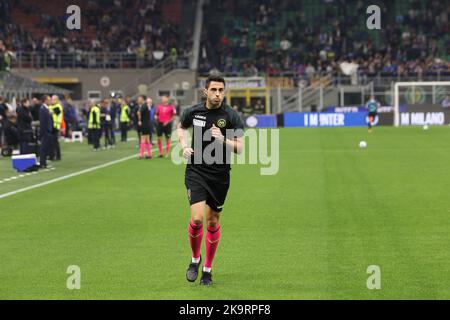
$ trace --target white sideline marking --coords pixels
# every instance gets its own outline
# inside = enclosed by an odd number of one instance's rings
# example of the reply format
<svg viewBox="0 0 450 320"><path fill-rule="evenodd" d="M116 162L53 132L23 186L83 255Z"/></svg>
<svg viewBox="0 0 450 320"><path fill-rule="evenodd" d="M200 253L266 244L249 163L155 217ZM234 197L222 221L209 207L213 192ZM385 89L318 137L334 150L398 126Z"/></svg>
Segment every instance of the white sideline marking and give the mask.
<svg viewBox="0 0 450 320"><path fill-rule="evenodd" d="M100 165L87 169L54 179L41 183L20 189L0 195L0 199L1 199L21 193L27 191L44 186L74 177L87 173L94 171L120 163L137 157L137 154L123 158L107 163ZM156 148L151 150L156 152ZM34 175L38 172L33 172Z"/></svg>
<svg viewBox="0 0 450 320"><path fill-rule="evenodd" d="M29 176L33 174L37 174L41 172L52 170L55 170L55 167L48 167L50 168L42 171L37 171L26 173L17 176L9 177L11 178L6 178L2 180L0 180L0 183L8 182Z"/></svg>

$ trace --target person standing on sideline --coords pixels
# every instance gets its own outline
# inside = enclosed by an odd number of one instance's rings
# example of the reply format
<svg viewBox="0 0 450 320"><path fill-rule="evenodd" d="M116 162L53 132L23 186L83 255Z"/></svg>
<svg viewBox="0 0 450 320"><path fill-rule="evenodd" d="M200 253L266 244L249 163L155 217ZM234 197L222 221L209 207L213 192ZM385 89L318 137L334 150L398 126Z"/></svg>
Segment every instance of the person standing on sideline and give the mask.
<svg viewBox="0 0 450 320"><path fill-rule="evenodd" d="M138 116L137 114L139 110L139 107L135 101L129 99L128 98L127 103L130 109L130 117L133 127L136 131L138 136L138 147L139 149L141 138L141 133L139 129L138 120Z"/></svg>
<svg viewBox="0 0 450 320"><path fill-rule="evenodd" d="M118 112L120 109L120 105L116 102L115 95L110 100L110 111L111 119L110 136L112 140L113 144L114 147L116 143L115 132L117 125L116 121Z"/></svg>
<svg viewBox="0 0 450 320"><path fill-rule="evenodd" d="M152 159L152 147L150 141L150 107L146 103L146 96L140 95L137 100L137 102L139 109L137 113L139 130L141 134L140 147L140 154L138 159L143 159L144 157L145 150L147 150L147 154L146 159Z"/></svg>
<svg viewBox="0 0 450 320"><path fill-rule="evenodd" d="M21 104L17 110L17 117L18 122L19 136L20 154L25 154L29 153L29 143L32 142L32 134L33 136L32 124L33 118L30 110L31 104L29 99L26 98L21 101Z"/></svg>
<svg viewBox="0 0 450 320"><path fill-rule="evenodd" d="M30 110L33 118L33 121L39 121L39 115L40 109L42 105L40 100L36 97L33 97L31 101L31 106Z"/></svg>
<svg viewBox="0 0 450 320"><path fill-rule="evenodd" d="M96 101L92 101L88 119L88 130L90 131L91 139L93 146L93 151L98 151L100 148L100 135L101 131L100 122L100 113L101 113L100 109L97 105Z"/></svg>
<svg viewBox="0 0 450 320"><path fill-rule="evenodd" d="M163 158L162 137L164 134L166 141L166 158L169 156L171 140L172 128L176 115L176 111L175 107L171 104L169 104L169 96L163 96L161 102L162 102L157 108L155 118L157 122L157 132L158 142L159 158Z"/></svg>
<svg viewBox="0 0 450 320"><path fill-rule="evenodd" d="M103 131L105 138L105 149L108 149L114 147L114 142L111 136L112 120L111 112L111 108L108 100L104 99L101 103L101 127Z"/></svg>
<svg viewBox="0 0 450 320"><path fill-rule="evenodd" d="M51 137L53 130L53 122L52 117L50 113L49 106L51 103L51 99L49 95L45 95L42 100L43 103L41 107L39 112L40 130L40 139L41 143L40 150L40 168L47 168L47 158L50 148L50 143Z"/></svg>
<svg viewBox="0 0 450 320"><path fill-rule="evenodd" d="M73 110L72 101L70 95L66 95L64 96L64 100L62 103L63 111L63 115L65 126L65 135L64 135L66 139L70 139L71 135L71 132L75 129L72 125L74 121L73 120Z"/></svg>
<svg viewBox="0 0 450 320"><path fill-rule="evenodd" d="M156 107L153 103L153 102L152 98L147 98L146 103L149 108L150 112L150 123L149 121L150 127L150 143L153 147L153 135L155 128L155 123Z"/></svg>
<svg viewBox="0 0 450 320"><path fill-rule="evenodd" d="M0 97L0 149L3 145L4 141L3 135L4 131L4 126L7 119L8 107L7 107L5 99L1 96Z"/></svg>
<svg viewBox="0 0 450 320"><path fill-rule="evenodd" d="M127 103L123 100L119 98L120 104L120 119L119 117L120 122L121 138L121 142L126 142L127 140L127 134L129 129L130 121L130 108Z"/></svg>
<svg viewBox="0 0 450 320"><path fill-rule="evenodd" d="M61 151L59 142L59 138L62 124L63 120L63 108L61 104L57 95L52 95L52 104L50 110L52 114L53 122L53 126L54 126L52 135L51 144L50 156L51 160L61 161Z"/></svg>

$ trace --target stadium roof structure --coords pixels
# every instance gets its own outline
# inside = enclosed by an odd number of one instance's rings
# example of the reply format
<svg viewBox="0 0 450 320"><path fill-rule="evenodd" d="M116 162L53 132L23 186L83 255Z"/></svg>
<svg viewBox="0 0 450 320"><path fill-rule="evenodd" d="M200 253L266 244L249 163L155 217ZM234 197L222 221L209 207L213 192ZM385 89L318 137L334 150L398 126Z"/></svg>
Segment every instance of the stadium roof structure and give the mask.
<svg viewBox="0 0 450 320"><path fill-rule="evenodd" d="M69 94L73 92L56 86L45 84L40 83L36 81L19 76L9 72L0 72L0 94L7 95L20 95L29 94L27 95L36 94L56 94L60 95Z"/></svg>

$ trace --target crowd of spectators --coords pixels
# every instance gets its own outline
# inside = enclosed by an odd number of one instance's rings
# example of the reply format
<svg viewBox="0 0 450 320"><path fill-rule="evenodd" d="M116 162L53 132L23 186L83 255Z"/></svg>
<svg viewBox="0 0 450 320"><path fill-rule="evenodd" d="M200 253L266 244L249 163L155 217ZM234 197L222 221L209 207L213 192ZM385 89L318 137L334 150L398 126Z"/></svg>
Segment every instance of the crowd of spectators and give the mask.
<svg viewBox="0 0 450 320"><path fill-rule="evenodd" d="M185 56L190 52L192 45L192 30L186 30L187 43L181 47L181 32L180 27L164 17L162 6L164 1L150 0L111 0L87 1L87 6L82 8L82 30L69 30L66 26L66 16L52 16L40 9L39 5L33 5L23 0L14 0L12 4L14 8L30 15L35 15L39 17L36 27L46 32L41 36L37 36L26 30L12 19L11 0L0 0L4 17L0 21L0 38L5 39L8 47L14 52L34 52L38 58L38 66L53 66L56 62L58 54L63 54L63 60L80 67L85 66L87 59L97 56L91 53L121 53L131 61L137 61L142 66L150 66L169 56L175 59L180 56ZM118 58L109 63L118 64ZM42 61L45 56L48 61Z"/></svg>
<svg viewBox="0 0 450 320"><path fill-rule="evenodd" d="M450 72L450 46L449 7L446 1L435 0L423 1L415 0L405 1L408 11L398 12L396 2L386 0L376 2L381 8L381 30L368 30L366 26L366 2L362 0L321 0L323 10L310 14L307 0L226 0L218 2L210 0L206 4L199 68L200 73L207 73L215 67L229 75L255 76L260 75L291 75L309 78L311 74L340 72L341 62L348 61L359 65L359 74L363 76L381 73L402 77L412 75L419 77L431 72ZM118 67L123 59L141 67L152 66L164 57L172 57L175 62L178 57L188 55L192 47L192 29L183 31L164 17L162 10L163 1L151 0L89 0L83 8L83 30L70 32L65 25L66 16L53 16L42 11L39 6L24 0L0 0L0 39L4 39L7 48L13 52L33 52L35 67L57 67L59 53L64 54L62 61L69 67L95 67L106 62L94 53L122 52L122 57L111 57L106 67ZM39 16L37 27L47 32L42 36L33 35L15 22L11 15L12 6L25 13ZM181 43L181 35L185 31L187 43Z"/></svg>
<svg viewBox="0 0 450 320"><path fill-rule="evenodd" d="M205 28L200 56L200 73L206 73L213 68L219 69L230 75L242 75L246 76L290 74L308 77L310 74L338 72L343 61L358 63L360 75L372 75L383 73L395 76L415 75L419 77L429 72L450 71L450 38L449 19L450 7L446 1L433 0L425 1L412 0L406 3L410 6L408 14L398 14L393 1L376 1L381 8L382 30L369 30L366 26L367 15L366 11L368 4L361 0L322 0L326 9L319 15L312 17L306 17L305 1L291 0L263 0L258 2L247 0L226 0L218 4L212 1L206 7L206 16L214 16L213 11L228 12L221 27L214 21L209 21L211 29Z"/></svg>

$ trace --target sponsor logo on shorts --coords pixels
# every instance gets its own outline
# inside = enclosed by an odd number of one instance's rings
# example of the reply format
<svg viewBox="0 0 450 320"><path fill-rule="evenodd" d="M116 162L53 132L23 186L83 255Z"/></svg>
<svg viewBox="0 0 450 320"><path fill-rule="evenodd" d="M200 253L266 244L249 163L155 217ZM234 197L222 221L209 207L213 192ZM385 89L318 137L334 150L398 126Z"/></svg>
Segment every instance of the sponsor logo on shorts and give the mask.
<svg viewBox="0 0 450 320"><path fill-rule="evenodd" d="M191 190L189 189L187 190L189 201L191 201Z"/></svg>

